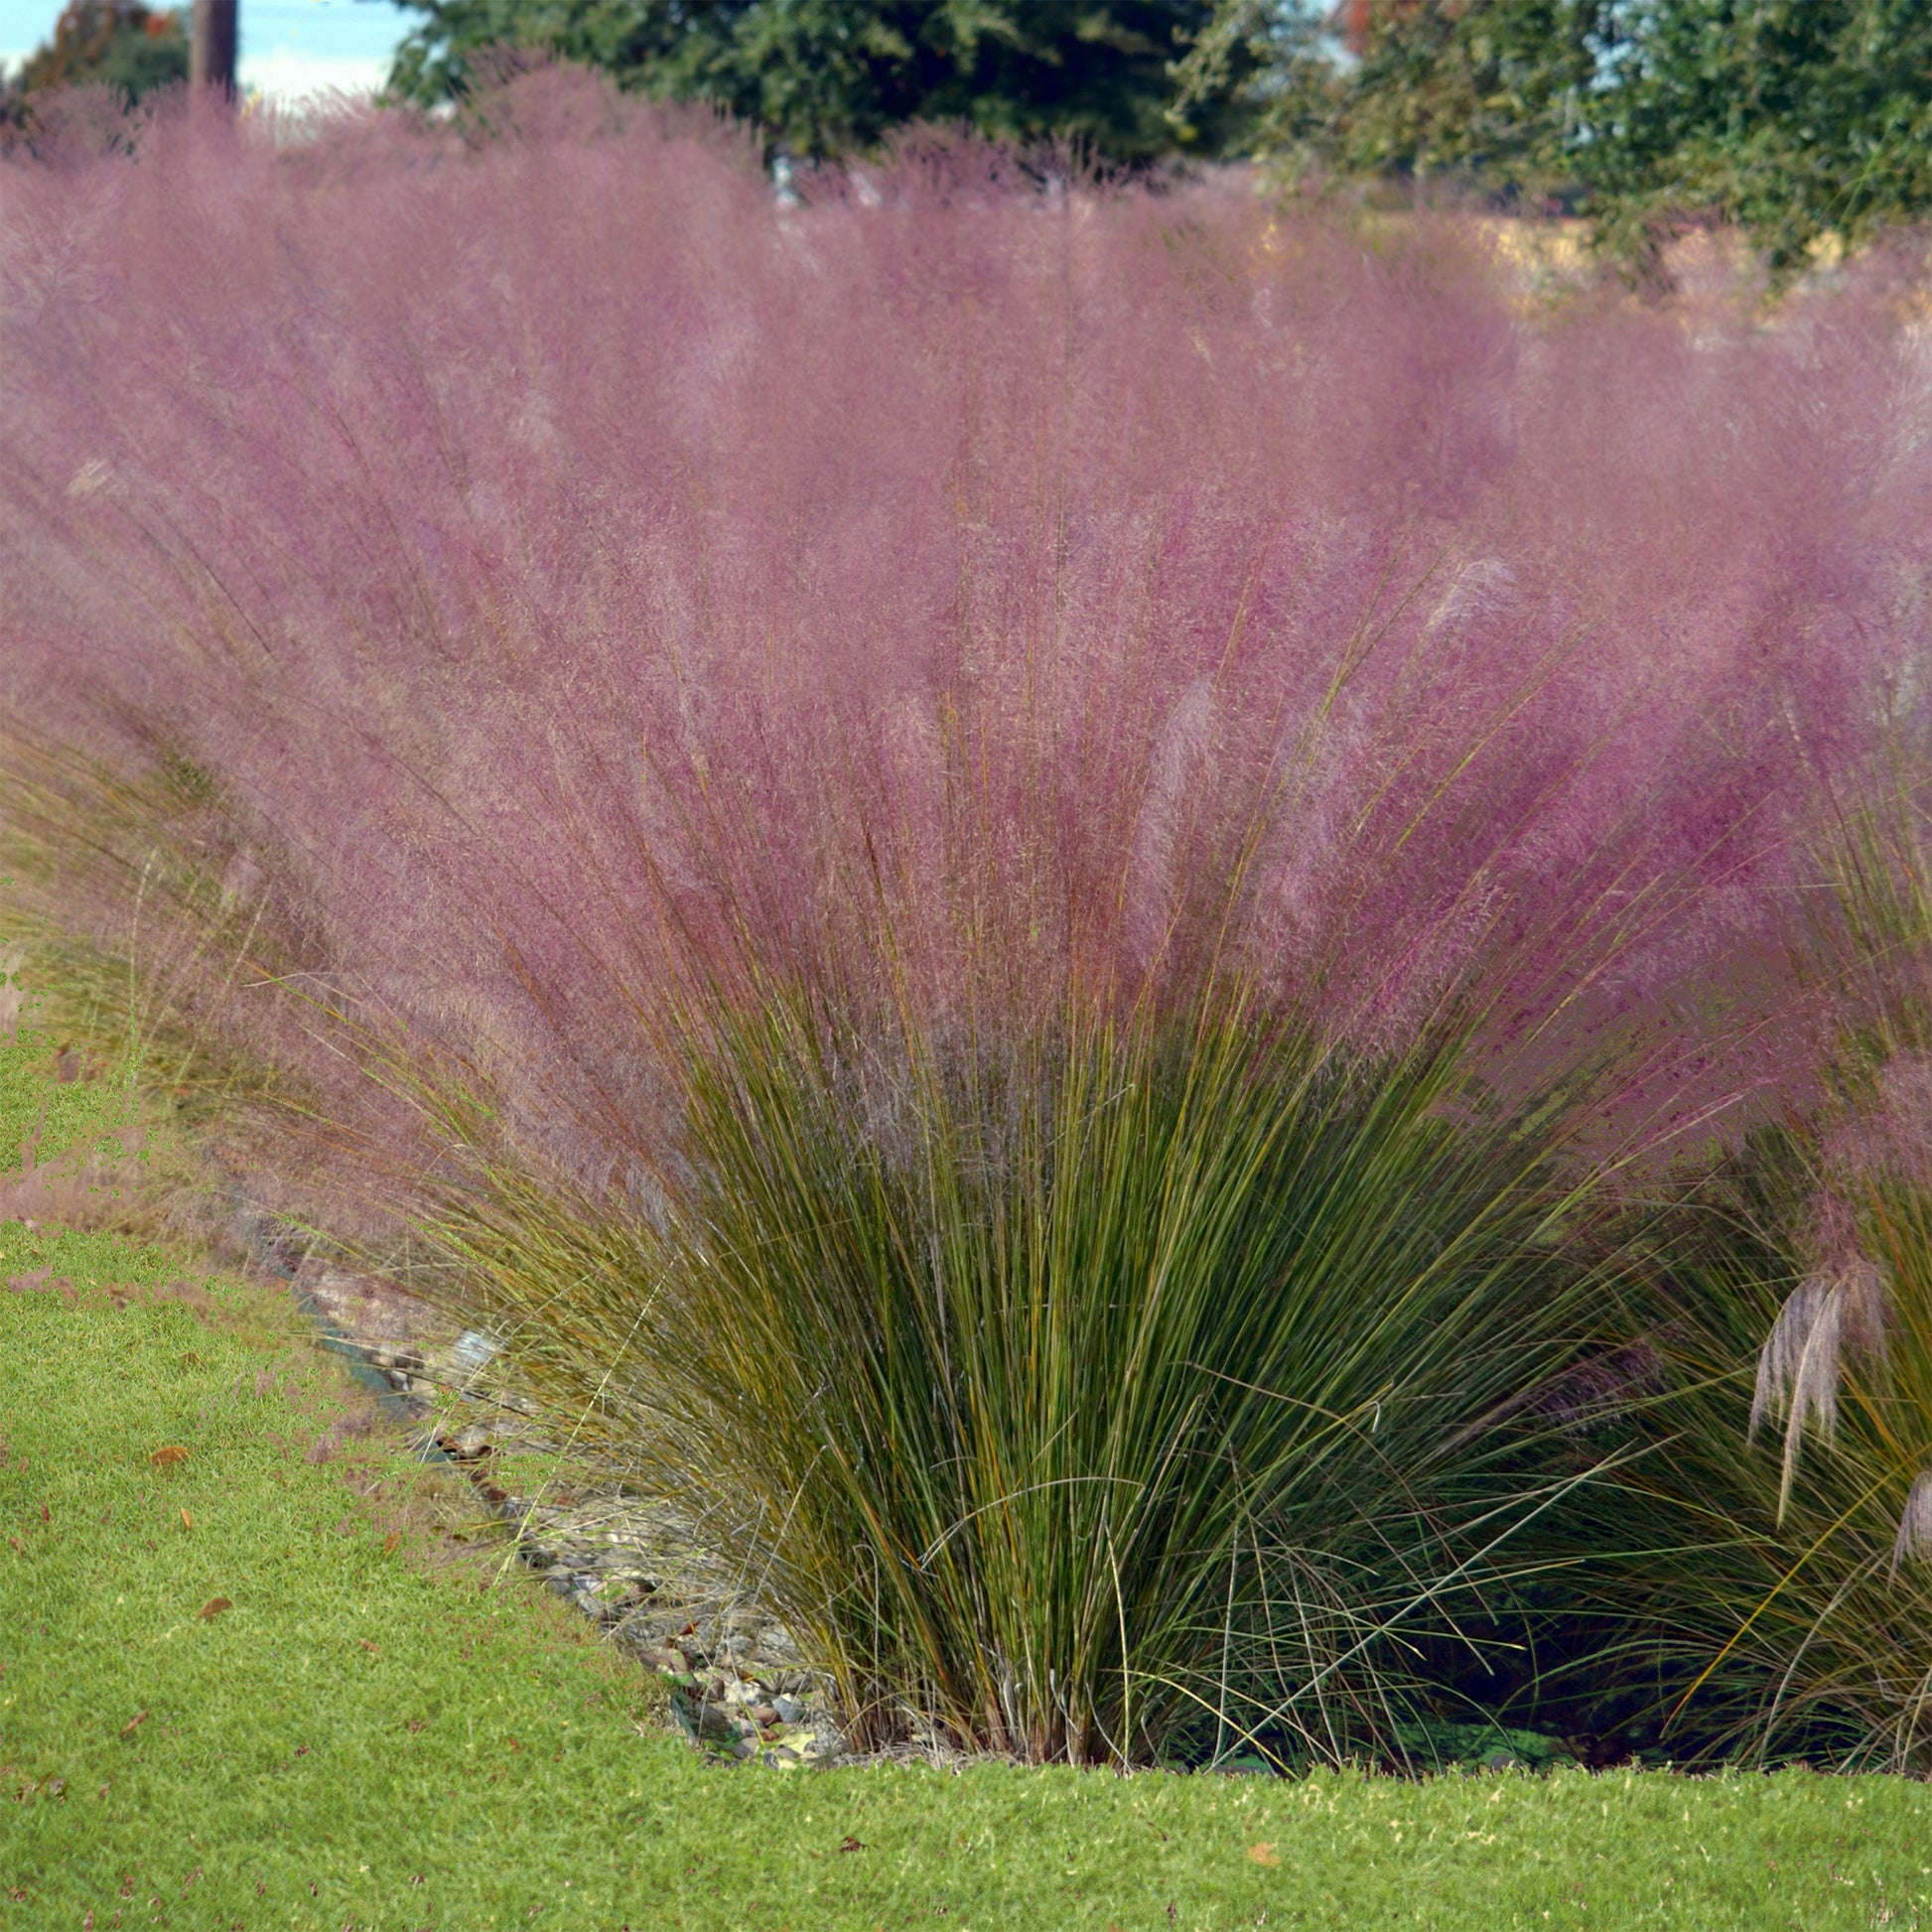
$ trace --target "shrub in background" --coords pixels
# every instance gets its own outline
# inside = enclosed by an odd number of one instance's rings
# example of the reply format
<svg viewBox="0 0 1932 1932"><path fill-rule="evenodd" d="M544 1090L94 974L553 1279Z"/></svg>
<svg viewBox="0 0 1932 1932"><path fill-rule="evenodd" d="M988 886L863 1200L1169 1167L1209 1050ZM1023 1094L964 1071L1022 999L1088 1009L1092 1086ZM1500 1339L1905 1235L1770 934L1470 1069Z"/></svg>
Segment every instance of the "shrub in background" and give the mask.
<svg viewBox="0 0 1932 1932"><path fill-rule="evenodd" d="M632 0L615 7L534 7L521 0L411 0L407 10L421 17L395 55L389 85L395 96L425 105L468 95L506 49L541 49L609 72L623 86L657 99L702 100L742 117L793 158L815 158L868 148L910 120L964 125L991 139L1073 142L1112 162L1148 163L1190 139L1198 150L1220 151L1235 121L1222 102L1199 112L1184 134L1166 115L1174 93L1170 66L1210 16L1209 0L1102 0L1075 10L1015 5L1014 0Z"/></svg>
<svg viewBox="0 0 1932 1932"><path fill-rule="evenodd" d="M1253 146L1291 180L1328 175L1353 185L1473 192L1498 207L1572 210L1590 218L1599 244L1634 270L1662 280L1664 242L1681 229L1725 220L1749 235L1779 281L1790 281L1817 256L1922 224L1932 207L1932 24L1911 0L1819 0L1801 9L1736 8L1729 0L1654 0L1635 8L1594 0L1474 0L1464 5L1358 0L1348 10L1359 60L1338 61L1330 11L1281 0L1219 0L1212 23L1180 68L1181 94L1225 104L1230 81L1259 115Z"/></svg>
<svg viewBox="0 0 1932 1932"><path fill-rule="evenodd" d="M183 10L153 10L135 0L72 0L60 14L50 38L24 60L18 73L0 82L0 140L14 139L33 129L36 95L45 98L63 89L89 85L107 88L130 101L189 78L187 22Z"/></svg>
<svg viewBox="0 0 1932 1932"><path fill-rule="evenodd" d="M250 1199L399 1262L412 1229L441 1244L423 1285L506 1323L538 1381L656 1470L709 1443L743 1542L878 1735L908 1703L960 1735L1035 1754L1142 1755L1195 1713L1330 1753L1385 1730L1394 1627L1498 1560L1481 1554L1548 1486L1491 1479L1544 1381L1592 1344L1558 1261L1583 1252L1601 1176L1804 1069L1764 1029L1785 995L1765 960L1822 770L1857 782L1928 526L1914 353L1878 277L1773 333L1713 334L1612 304L1531 328L1449 227L1379 257L1211 182L1175 195L1033 190L997 154L910 144L893 169L779 210L737 138L540 71L457 127L348 116L288 149L191 108L145 127L138 157L14 169L0 266L11 468L0 483L0 558L11 578L5 809L22 913L171 984L185 1038L221 1040L253 1096L223 1158ZM730 1319L760 1335L734 1394ZM1215 1643L1251 1661L1238 1698L1211 1662Z"/></svg>

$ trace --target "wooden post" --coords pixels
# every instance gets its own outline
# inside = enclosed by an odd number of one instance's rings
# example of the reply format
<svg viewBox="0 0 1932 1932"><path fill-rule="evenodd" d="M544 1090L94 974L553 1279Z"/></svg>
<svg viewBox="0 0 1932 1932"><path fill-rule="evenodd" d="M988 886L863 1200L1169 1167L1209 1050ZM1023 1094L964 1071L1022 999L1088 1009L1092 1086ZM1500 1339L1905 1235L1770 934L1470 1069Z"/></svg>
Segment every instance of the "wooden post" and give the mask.
<svg viewBox="0 0 1932 1932"><path fill-rule="evenodd" d="M191 39L191 86L198 92L206 85L215 86L224 96L232 98L235 92L238 37L237 0L193 0Z"/></svg>

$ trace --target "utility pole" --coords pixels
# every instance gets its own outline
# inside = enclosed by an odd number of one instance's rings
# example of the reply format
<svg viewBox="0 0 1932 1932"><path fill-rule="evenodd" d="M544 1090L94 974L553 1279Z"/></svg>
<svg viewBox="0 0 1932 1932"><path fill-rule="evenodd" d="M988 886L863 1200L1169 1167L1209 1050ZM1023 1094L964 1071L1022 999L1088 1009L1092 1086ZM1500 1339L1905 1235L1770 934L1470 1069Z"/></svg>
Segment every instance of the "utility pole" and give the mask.
<svg viewBox="0 0 1932 1932"><path fill-rule="evenodd" d="M204 86L212 85L230 100L235 94L238 36L237 0L193 0L190 54L191 86L198 95Z"/></svg>

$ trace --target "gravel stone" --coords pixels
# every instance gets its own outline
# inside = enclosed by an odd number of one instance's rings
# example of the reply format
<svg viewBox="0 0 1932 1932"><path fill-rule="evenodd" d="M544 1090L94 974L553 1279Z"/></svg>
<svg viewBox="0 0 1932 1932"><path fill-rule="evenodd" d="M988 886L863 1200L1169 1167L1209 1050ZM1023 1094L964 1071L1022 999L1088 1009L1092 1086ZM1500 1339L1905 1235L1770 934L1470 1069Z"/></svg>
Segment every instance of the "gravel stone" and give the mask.
<svg viewBox="0 0 1932 1932"><path fill-rule="evenodd" d="M829 1711L829 1687L806 1668L788 1631L743 1586L743 1581L695 1523L613 1480L575 1490L555 1486L537 1497L509 1495L495 1480L504 1448L558 1449L541 1437L534 1403L513 1387L483 1389L479 1377L501 1352L497 1342L476 1330L457 1331L419 1300L384 1280L302 1264L283 1270L304 1306L336 1340L385 1377L417 1423L447 1418L451 1398L470 1413L461 1428L446 1427L436 1440L508 1532L523 1563L644 1667L671 1680L673 1716L695 1744L713 1753L784 1767L834 1762L846 1744Z"/></svg>

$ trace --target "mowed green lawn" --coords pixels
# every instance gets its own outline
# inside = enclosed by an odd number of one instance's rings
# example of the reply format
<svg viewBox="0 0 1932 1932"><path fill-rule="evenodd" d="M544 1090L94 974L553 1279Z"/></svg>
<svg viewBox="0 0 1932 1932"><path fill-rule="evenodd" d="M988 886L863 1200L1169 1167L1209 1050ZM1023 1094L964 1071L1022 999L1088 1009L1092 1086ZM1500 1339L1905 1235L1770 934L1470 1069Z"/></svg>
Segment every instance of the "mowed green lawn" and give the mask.
<svg viewBox="0 0 1932 1932"><path fill-rule="evenodd" d="M1858 1927L1932 1922L1932 1790L1918 1783L1788 1774L1688 1781L1662 1772L1454 1778L1423 1783L1324 1775L1301 1781L894 1766L795 1772L705 1765L666 1729L652 1688L572 1614L466 1532L464 1494L385 1438L330 1428L357 1399L337 1364L300 1333L277 1292L193 1273L180 1255L8 1221L1 1230L0 1337L0 1928L636 1928L1425 1926ZM103 1125L104 1088L49 1083L45 1041L0 1045L0 1151L41 1125L40 1152L83 1143Z"/></svg>

